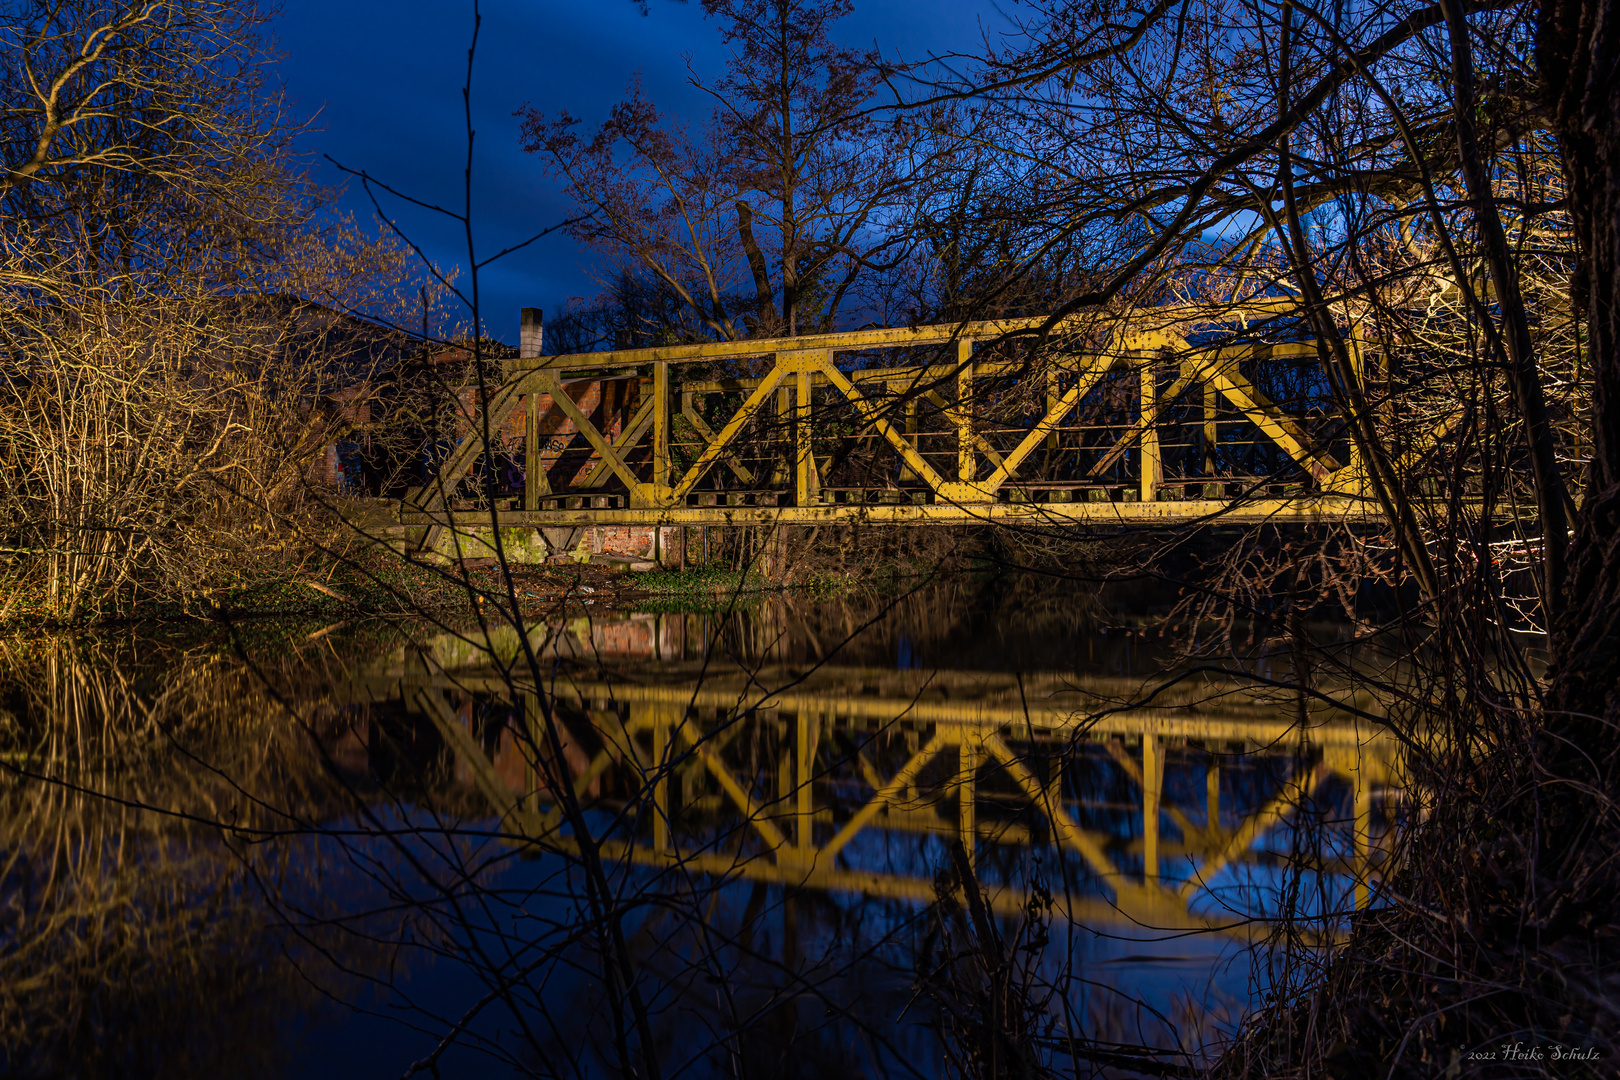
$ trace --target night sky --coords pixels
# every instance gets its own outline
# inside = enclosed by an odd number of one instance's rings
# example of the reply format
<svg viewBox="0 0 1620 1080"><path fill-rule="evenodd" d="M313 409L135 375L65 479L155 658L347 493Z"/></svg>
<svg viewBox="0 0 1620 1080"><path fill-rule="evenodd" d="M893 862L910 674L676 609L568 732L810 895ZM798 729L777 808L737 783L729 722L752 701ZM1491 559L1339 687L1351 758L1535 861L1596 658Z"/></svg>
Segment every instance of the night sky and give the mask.
<svg viewBox="0 0 1620 1080"><path fill-rule="evenodd" d="M725 61L716 26L704 18L701 3L652 0L644 17L632 0L485 0L477 63L473 78L475 236L481 259L569 216L569 206L532 157L521 152L515 110L530 102L549 114L564 108L590 125L600 121L639 71L649 95L665 114L695 124L710 115L709 99L688 84L687 60L708 79L720 75ZM278 69L295 112L314 121L302 147L317 158L317 176L329 183L342 178L320 155L368 172L426 201L460 209L465 146L461 95L472 25L472 0L286 0L272 31L283 59ZM836 26L835 36L853 46L879 46L886 55L916 60L941 51L975 49L983 30L1007 25L992 0L872 0ZM594 295L590 256L560 231L482 271L484 330L495 338L516 342L519 307L536 306L558 313L567 297ZM392 201L383 206L441 267L468 265L460 224ZM339 205L368 221L374 212L357 181L351 181Z"/></svg>

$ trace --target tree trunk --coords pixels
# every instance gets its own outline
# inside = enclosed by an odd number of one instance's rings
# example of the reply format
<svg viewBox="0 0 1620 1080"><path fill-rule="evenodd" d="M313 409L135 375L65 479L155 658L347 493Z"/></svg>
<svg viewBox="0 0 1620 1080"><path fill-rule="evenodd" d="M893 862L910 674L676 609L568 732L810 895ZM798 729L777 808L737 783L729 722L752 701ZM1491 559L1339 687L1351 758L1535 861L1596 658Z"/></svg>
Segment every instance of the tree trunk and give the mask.
<svg viewBox="0 0 1620 1080"><path fill-rule="evenodd" d="M1568 871L1604 815L1581 785L1594 784L1599 792L1612 792L1620 753L1620 532L1620 284L1620 8L1611 0L1541 0L1536 56L1546 102L1560 146L1579 254L1571 301L1587 329L1588 364L1593 380L1592 456L1570 551L1565 611L1552 628L1553 670L1540 763L1555 773L1567 795L1543 822L1542 835Z"/></svg>

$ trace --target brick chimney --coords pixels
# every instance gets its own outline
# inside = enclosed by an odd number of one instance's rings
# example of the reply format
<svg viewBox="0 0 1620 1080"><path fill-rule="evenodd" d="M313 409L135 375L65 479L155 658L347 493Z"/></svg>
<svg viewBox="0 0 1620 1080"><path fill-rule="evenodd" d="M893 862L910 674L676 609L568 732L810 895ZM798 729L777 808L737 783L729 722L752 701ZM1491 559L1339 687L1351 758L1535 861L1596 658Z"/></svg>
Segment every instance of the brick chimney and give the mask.
<svg viewBox="0 0 1620 1080"><path fill-rule="evenodd" d="M542 356L543 328L543 312L540 308L521 308L520 323L520 358L536 358Z"/></svg>

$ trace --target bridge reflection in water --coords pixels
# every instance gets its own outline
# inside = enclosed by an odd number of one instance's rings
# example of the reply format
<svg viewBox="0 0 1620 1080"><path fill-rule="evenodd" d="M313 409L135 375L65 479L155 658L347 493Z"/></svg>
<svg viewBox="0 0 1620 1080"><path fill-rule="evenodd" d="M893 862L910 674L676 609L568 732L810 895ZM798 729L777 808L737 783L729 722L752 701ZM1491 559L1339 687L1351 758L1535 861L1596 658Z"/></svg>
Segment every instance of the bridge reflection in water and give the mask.
<svg viewBox="0 0 1620 1080"><path fill-rule="evenodd" d="M1025 908L1020 854L1038 854L1059 916L1130 937L1201 929L1249 938L1267 932L1287 867L1310 874L1316 899L1289 912L1318 941L1335 937L1349 908L1363 906L1384 859L1399 785L1396 742L1372 720L1378 706L1367 693L1334 692L1303 702L1292 692L1272 697L1205 675L1145 683L1128 677L905 670L786 664L747 666L697 656L706 640L691 617L671 616L540 628L533 643L548 662L620 652L614 668L579 665L543 688L562 735L562 770L548 751L538 688L471 661L512 654L516 638L490 640L488 652L449 641L426 653L398 654L357 686L363 700L394 703L436 727L463 786L475 788L511 842L558 851L576 850L548 777L566 777L605 834L604 855L642 867L921 904L931 903L950 840L961 839L995 909L1010 915Z"/></svg>

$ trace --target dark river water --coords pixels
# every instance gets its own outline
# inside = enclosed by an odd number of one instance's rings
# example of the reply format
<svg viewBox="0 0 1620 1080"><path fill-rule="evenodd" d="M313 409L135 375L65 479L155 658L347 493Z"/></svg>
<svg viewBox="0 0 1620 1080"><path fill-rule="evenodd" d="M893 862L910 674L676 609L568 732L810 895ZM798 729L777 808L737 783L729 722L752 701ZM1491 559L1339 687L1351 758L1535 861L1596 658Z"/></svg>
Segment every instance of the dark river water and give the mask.
<svg viewBox="0 0 1620 1080"><path fill-rule="evenodd" d="M252 624L201 638L141 634L5 639L0 653L0 1076L239 1077L560 1076L931 1077L1025 1058L1071 1075L1168 1075L1203 1062L1267 994L1289 994L1313 978L1375 878L1402 805L1396 748L1367 718L1380 708L1346 655L1310 697L1293 690L1295 648L1253 635L1188 648L1187 633L1140 591L1008 578L940 583L892 598L769 599L703 613L587 613L516 632ZM1348 631L1313 627L1318 643Z"/></svg>

